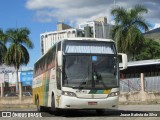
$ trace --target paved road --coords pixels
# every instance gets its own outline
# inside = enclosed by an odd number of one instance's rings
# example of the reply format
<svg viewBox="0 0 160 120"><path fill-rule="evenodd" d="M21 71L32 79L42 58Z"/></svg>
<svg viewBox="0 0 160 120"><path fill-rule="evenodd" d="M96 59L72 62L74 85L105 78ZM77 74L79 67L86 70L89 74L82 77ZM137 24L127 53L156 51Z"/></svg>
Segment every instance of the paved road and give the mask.
<svg viewBox="0 0 160 120"><path fill-rule="evenodd" d="M59 116L55 116L55 115L45 112L44 112L41 114L48 117L36 118L2 118L1 116L0 120L7 120L5 119L12 120L22 120L20 119L27 120L159 120L160 118L160 117L123 117L126 115L131 115L131 113L136 116L144 115L148 115L153 116L157 114L160 114L159 112L158 113L154 111L156 111L160 111L160 105L120 105L119 107L119 111L106 111L104 115L97 115L95 111L88 111L84 110L78 111L70 111L66 112L66 111ZM33 108L1 108L0 110L3 111L34 111L37 109ZM120 117L120 114L124 116L122 117ZM149 111L151 112L148 112ZM155 114L152 114L153 113Z"/></svg>

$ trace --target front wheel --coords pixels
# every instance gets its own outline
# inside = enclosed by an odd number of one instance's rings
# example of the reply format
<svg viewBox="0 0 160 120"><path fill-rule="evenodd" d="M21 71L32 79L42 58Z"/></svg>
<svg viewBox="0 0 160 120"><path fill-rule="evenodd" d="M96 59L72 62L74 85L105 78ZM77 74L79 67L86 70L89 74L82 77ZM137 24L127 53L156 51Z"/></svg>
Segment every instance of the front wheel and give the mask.
<svg viewBox="0 0 160 120"><path fill-rule="evenodd" d="M55 98L53 94L51 104L51 113L57 115L59 115L60 111L55 107Z"/></svg>
<svg viewBox="0 0 160 120"><path fill-rule="evenodd" d="M51 112L55 112L56 111L55 104L55 99L53 94L51 104Z"/></svg>

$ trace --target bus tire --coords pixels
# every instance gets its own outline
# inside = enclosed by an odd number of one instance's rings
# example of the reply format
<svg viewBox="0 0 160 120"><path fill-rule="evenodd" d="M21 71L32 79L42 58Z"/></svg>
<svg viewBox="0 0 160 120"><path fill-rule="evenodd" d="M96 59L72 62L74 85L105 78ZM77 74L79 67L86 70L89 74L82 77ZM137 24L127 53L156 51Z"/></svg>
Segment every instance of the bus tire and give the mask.
<svg viewBox="0 0 160 120"><path fill-rule="evenodd" d="M38 113L39 112L43 112L43 108L44 107L40 106L39 102L39 98L37 98L36 103Z"/></svg>
<svg viewBox="0 0 160 120"><path fill-rule="evenodd" d="M104 109L97 109L96 111L97 115L104 115L105 111Z"/></svg>
<svg viewBox="0 0 160 120"><path fill-rule="evenodd" d="M51 104L51 113L58 116L61 115L60 110L55 107L55 98L53 94Z"/></svg>
<svg viewBox="0 0 160 120"><path fill-rule="evenodd" d="M53 94L51 104L51 112L56 112L55 102L55 98Z"/></svg>

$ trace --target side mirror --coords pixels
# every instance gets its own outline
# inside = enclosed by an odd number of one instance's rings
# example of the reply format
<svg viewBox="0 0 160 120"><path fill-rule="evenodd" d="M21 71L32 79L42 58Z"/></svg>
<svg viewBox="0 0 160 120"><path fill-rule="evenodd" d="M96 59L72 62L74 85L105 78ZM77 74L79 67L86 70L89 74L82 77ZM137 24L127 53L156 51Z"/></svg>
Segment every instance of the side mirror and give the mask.
<svg viewBox="0 0 160 120"><path fill-rule="evenodd" d="M118 53L119 65L120 70L122 70L126 69L128 64L127 55L123 53Z"/></svg>
<svg viewBox="0 0 160 120"><path fill-rule="evenodd" d="M62 57L62 51L58 51L57 58L58 67L62 67L62 60L63 62Z"/></svg>

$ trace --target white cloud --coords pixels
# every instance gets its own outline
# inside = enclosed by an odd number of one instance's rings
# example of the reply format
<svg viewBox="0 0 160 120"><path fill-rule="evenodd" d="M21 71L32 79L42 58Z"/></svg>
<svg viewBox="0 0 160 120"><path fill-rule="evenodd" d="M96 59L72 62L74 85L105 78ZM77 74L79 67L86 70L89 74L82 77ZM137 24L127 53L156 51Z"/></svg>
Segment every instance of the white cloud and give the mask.
<svg viewBox="0 0 160 120"><path fill-rule="evenodd" d="M96 18L100 16L107 16L109 21L110 17L110 11L112 7L113 9L113 4L108 0L87 0L81 0L77 1L73 0L28 0L26 3L26 8L32 10L36 11L35 17L37 18L35 19L41 22L50 22L51 18L53 21L55 17L56 18L59 20L68 20L73 22L71 23L77 22L75 23L83 22L87 20L93 20L93 18ZM105 4L109 3L108 4L108 5Z"/></svg>
<svg viewBox="0 0 160 120"><path fill-rule="evenodd" d="M159 28L160 27L160 23L156 23L154 27L155 28Z"/></svg>
<svg viewBox="0 0 160 120"><path fill-rule="evenodd" d="M150 27L150 30L152 30L160 27L160 23L155 23L154 27Z"/></svg>
<svg viewBox="0 0 160 120"><path fill-rule="evenodd" d="M113 19L110 23L113 25L115 25L115 21Z"/></svg>
<svg viewBox="0 0 160 120"><path fill-rule="evenodd" d="M112 8L113 10L114 4L114 0L27 0L26 4L26 8L30 10L34 10L36 12L35 16L35 20L39 21L40 22L50 22L54 20L55 18L59 20L65 20L70 21L71 24L76 23L84 22L85 21L92 20L100 16L106 16L109 23L115 24L112 18L110 12ZM145 15L146 20L152 24L157 23L160 21L159 10L160 12L160 1L158 0L150 1L152 0L115 0L116 2L116 6L122 6L127 8L128 9L129 9L135 5L137 4L141 4L147 7L149 11L147 15Z"/></svg>

